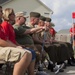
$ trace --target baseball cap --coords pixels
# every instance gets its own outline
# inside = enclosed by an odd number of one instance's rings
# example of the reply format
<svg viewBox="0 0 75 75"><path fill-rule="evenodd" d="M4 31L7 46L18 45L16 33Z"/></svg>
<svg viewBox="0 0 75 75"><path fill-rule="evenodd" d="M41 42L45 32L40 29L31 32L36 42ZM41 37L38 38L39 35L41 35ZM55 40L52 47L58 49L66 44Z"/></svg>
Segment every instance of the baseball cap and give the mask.
<svg viewBox="0 0 75 75"><path fill-rule="evenodd" d="M40 17L40 13L36 12L30 12L30 17L34 17L39 18Z"/></svg>
<svg viewBox="0 0 75 75"><path fill-rule="evenodd" d="M24 16L22 17L28 18L30 16L26 16L26 12L18 12L14 15L17 17Z"/></svg>

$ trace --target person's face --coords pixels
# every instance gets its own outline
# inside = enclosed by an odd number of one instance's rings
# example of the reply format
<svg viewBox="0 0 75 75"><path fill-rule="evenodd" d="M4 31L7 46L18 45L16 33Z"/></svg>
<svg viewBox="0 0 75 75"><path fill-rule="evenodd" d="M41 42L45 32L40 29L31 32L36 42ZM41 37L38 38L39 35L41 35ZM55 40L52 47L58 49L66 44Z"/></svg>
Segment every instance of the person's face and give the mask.
<svg viewBox="0 0 75 75"><path fill-rule="evenodd" d="M45 25L50 28L51 28L50 22L46 22Z"/></svg>
<svg viewBox="0 0 75 75"><path fill-rule="evenodd" d="M2 8L0 8L0 17L1 19L3 15Z"/></svg>
<svg viewBox="0 0 75 75"><path fill-rule="evenodd" d="M26 20L26 18L24 17L20 17L20 23L21 25L25 24Z"/></svg>
<svg viewBox="0 0 75 75"><path fill-rule="evenodd" d="M45 22L41 20L40 19L39 24L40 26L44 26L45 24Z"/></svg>
<svg viewBox="0 0 75 75"><path fill-rule="evenodd" d="M39 20L39 18L34 18L34 23L35 25L38 24Z"/></svg>
<svg viewBox="0 0 75 75"><path fill-rule="evenodd" d="M10 15L9 13L9 19L12 21L16 20L15 19L15 13L13 11Z"/></svg>

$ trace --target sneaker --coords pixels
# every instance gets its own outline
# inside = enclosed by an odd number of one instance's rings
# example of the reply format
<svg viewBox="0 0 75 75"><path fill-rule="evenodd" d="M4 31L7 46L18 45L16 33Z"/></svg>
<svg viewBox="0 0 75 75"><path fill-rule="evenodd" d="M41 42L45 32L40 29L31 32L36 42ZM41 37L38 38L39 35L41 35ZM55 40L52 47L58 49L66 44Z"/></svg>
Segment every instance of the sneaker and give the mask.
<svg viewBox="0 0 75 75"><path fill-rule="evenodd" d="M63 68L64 66L64 64L60 64L62 65L59 65L55 72L55 74L58 74L60 72L64 72Z"/></svg>
<svg viewBox="0 0 75 75"><path fill-rule="evenodd" d="M56 65L53 69L54 72L58 70L60 66L61 65Z"/></svg>

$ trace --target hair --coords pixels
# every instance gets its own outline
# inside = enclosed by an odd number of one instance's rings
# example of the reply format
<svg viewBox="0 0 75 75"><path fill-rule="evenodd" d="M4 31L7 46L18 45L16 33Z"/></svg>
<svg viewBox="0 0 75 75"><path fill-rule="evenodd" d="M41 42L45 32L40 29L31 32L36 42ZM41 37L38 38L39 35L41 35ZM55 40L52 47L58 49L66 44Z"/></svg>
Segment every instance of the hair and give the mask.
<svg viewBox="0 0 75 75"><path fill-rule="evenodd" d="M1 9L3 7L1 6L0 6Z"/></svg>
<svg viewBox="0 0 75 75"><path fill-rule="evenodd" d="M74 25L75 23L75 22L73 23Z"/></svg>
<svg viewBox="0 0 75 75"><path fill-rule="evenodd" d="M3 19L7 21L9 20L9 15L13 13L15 11L11 8L7 8L3 10Z"/></svg>

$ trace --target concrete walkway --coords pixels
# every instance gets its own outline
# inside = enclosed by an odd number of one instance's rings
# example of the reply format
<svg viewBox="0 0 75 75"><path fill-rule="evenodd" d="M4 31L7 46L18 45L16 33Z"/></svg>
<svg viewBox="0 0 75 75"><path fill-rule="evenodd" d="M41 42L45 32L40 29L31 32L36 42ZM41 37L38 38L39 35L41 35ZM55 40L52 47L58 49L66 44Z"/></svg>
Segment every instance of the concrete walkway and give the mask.
<svg viewBox="0 0 75 75"><path fill-rule="evenodd" d="M75 75L75 66L71 66L67 67L65 70L64 68L64 72L57 74L58 75ZM46 72L50 75L55 75L54 73L47 70Z"/></svg>
<svg viewBox="0 0 75 75"><path fill-rule="evenodd" d="M75 75L75 66L71 66L67 67L65 70L64 68L64 72L59 73L56 75ZM55 73L48 70L45 71L50 75L55 75ZM4 75L1 73L0 71L0 75ZM25 75L27 75L26 73Z"/></svg>

